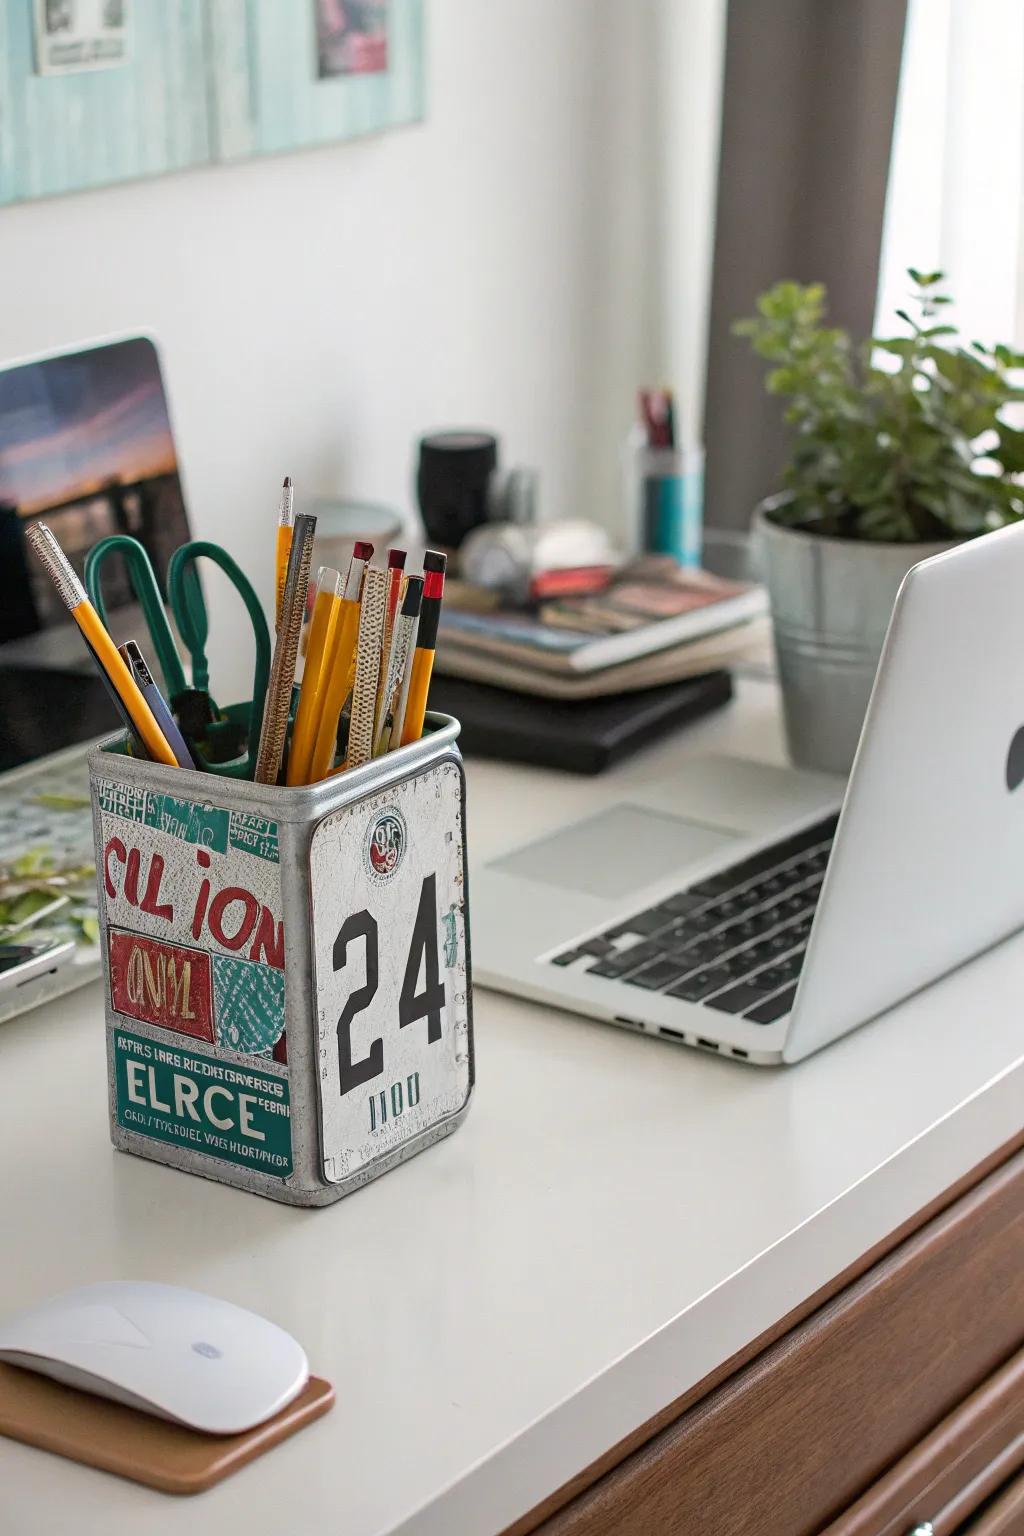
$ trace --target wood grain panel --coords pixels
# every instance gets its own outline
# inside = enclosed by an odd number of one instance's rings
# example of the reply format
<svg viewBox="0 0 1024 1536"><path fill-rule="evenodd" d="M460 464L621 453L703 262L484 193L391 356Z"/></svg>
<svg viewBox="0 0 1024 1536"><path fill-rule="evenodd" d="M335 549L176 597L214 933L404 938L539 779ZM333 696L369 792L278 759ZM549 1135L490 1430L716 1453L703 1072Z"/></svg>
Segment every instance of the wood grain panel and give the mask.
<svg viewBox="0 0 1024 1536"><path fill-rule="evenodd" d="M705 1536L809 1536L840 1514L1024 1342L1024 1154L1018 1154L764 1353L753 1364L684 1415L541 1528L547 1536Z"/></svg>
<svg viewBox="0 0 1024 1536"><path fill-rule="evenodd" d="M685 1413L856 1280L917 1231L960 1199L1024 1147L1024 1131L995 1151L841 1272L705 1377L602 1454L598 1458L505 1529L501 1536L529 1536L555 1515Z"/></svg>
<svg viewBox="0 0 1024 1536"><path fill-rule="evenodd" d="M903 1536L914 1524L931 1521L935 1536L950 1536L983 1501L1024 1464L1024 1351L1019 1351L1007 1364L988 1379L827 1529L823 1536Z"/></svg>
<svg viewBox="0 0 1024 1536"><path fill-rule="evenodd" d="M1024 1467L1024 1435L1009 1444L975 1479L956 1492L954 1496L932 1520L932 1536L958 1536L966 1519L980 1509L985 1500L1000 1489Z"/></svg>
<svg viewBox="0 0 1024 1536"><path fill-rule="evenodd" d="M993 1502L988 1509L964 1529L963 1536L1020 1536L1024 1528L1024 1475L1015 1479Z"/></svg>

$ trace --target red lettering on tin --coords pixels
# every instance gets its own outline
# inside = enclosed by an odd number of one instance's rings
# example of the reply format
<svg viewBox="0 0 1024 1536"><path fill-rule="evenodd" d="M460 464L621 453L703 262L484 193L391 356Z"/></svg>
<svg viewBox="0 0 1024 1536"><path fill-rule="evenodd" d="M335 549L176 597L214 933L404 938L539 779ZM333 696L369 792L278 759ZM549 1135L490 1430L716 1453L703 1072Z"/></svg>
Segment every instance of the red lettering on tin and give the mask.
<svg viewBox="0 0 1024 1536"><path fill-rule="evenodd" d="M126 859L126 848L121 839L115 836L109 839L104 850L104 884L107 895L112 899L116 897L118 893L111 876L110 869L110 856L115 855L123 865Z"/></svg>
<svg viewBox="0 0 1024 1536"><path fill-rule="evenodd" d="M249 954L249 960L258 961L265 956L265 962L276 969L284 969L284 922L276 922L273 913L265 905L261 910L253 944Z"/></svg>
<svg viewBox="0 0 1024 1536"><path fill-rule="evenodd" d="M174 912L173 905L169 903L159 904L160 887L165 866L163 858L158 854L154 854L151 861L146 890L141 906L141 911L155 917L165 920L173 919Z"/></svg>
<svg viewBox="0 0 1024 1536"><path fill-rule="evenodd" d="M209 915L209 929L214 938L227 949L236 951L244 947L250 938L259 916L259 903L254 895L241 887L230 886L219 892L210 904ZM224 925L224 921L228 908L237 903L241 903L243 907L242 919L236 931L229 936Z"/></svg>

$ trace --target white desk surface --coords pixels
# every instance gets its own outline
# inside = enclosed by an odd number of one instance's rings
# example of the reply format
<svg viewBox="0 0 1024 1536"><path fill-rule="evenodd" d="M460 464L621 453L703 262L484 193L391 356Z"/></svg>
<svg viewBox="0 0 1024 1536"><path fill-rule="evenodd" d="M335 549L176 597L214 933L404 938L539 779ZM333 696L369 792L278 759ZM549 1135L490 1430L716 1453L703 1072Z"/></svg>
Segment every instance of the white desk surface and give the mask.
<svg viewBox="0 0 1024 1536"><path fill-rule="evenodd" d="M1015 1133L1024 1121L1023 939L1018 937L796 1069L755 1069L478 991L475 1006L479 1089L467 1122L448 1140L332 1208L295 1210L112 1151L107 1136L102 1002L98 984L0 1029L0 1130L4 1175L0 1311L101 1277L161 1278L216 1293L272 1317L303 1341L314 1369L335 1382L338 1404L327 1417L209 1493L182 1502L13 1443L0 1440L0 1522L5 1536L73 1527L80 1536L114 1529L247 1536L286 1531L343 1536L474 1536L497 1532L758 1334ZM669 775L681 751L725 748L773 758L779 753L772 687L749 681L730 710L598 781L471 763L469 838L477 856L595 807L633 784Z"/></svg>

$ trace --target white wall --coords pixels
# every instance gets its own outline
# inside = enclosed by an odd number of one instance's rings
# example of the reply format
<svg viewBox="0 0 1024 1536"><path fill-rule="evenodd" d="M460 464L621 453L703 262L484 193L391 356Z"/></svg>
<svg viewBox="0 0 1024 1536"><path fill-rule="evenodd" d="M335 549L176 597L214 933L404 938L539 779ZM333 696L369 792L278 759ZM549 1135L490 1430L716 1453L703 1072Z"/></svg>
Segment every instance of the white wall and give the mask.
<svg viewBox="0 0 1024 1536"><path fill-rule="evenodd" d="M150 328L161 340L195 532L231 543L263 593L271 593L272 520L281 476L291 472L300 492L340 492L410 507L413 440L430 426L463 423L492 426L502 434L505 460L540 467L544 516L593 514L614 522L619 500L618 455L638 382L663 377L666 364L657 255L656 58L661 10L688 10L684 0L428 0L428 117L425 124L353 143L0 210L1 356L16 356L115 331ZM229 662L221 633L214 659Z"/></svg>

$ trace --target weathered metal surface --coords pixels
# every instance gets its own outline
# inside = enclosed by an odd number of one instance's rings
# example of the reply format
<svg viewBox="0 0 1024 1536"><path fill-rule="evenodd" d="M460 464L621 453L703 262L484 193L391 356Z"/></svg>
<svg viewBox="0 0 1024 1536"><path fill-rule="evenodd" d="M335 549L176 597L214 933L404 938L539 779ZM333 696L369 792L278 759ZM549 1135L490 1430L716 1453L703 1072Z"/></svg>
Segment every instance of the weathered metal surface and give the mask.
<svg viewBox="0 0 1024 1536"><path fill-rule="evenodd" d="M106 998L111 1135L118 1148L292 1203L328 1204L450 1132L465 1114L473 1081L465 899L464 790L454 722L436 716L423 741L311 788L278 789L144 763L101 748L90 757ZM352 1024L353 1062L369 1025L388 1011L403 1013L389 1022L380 1082L360 1079L359 1092L342 1095L339 1044ZM373 909L379 984L372 1011L366 1000L365 943L349 948L358 965L333 965L341 931L353 916ZM312 969L314 913L319 960Z"/></svg>
<svg viewBox="0 0 1024 1536"><path fill-rule="evenodd" d="M461 768L450 760L388 787L321 821L311 839L310 866L314 966L319 1033L319 1090L324 1178L338 1184L410 1139L457 1114L466 1103L471 1086Z"/></svg>

